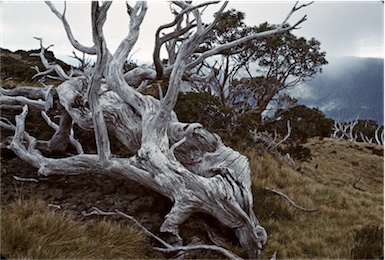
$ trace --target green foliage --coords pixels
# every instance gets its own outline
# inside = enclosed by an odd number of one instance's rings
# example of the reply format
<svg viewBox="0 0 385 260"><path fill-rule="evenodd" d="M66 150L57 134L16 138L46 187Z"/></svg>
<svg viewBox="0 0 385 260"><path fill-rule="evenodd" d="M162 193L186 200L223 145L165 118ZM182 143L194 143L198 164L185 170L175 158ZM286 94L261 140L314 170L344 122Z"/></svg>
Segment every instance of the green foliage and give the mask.
<svg viewBox="0 0 385 260"><path fill-rule="evenodd" d="M221 79L218 79L218 89L222 104L233 107L237 110L252 110L260 114L264 111L271 102L279 100L279 93L288 87L292 87L319 72L322 72L322 66L328 63L325 58L326 53L321 51L320 46L320 42L314 38L308 39L294 35L291 31L286 32L246 42L220 53L225 57L219 64L218 69L222 70ZM220 44L224 44L246 36L277 29L279 25L272 25L266 22L258 26L251 27L244 23L245 14L234 9L223 13L220 18L205 46L208 49ZM258 65L258 71L255 73L249 71L249 67L252 62ZM241 77L239 73L246 70L249 72L249 77L239 80Z"/></svg>
<svg viewBox="0 0 385 260"><path fill-rule="evenodd" d="M18 61L19 60L11 57L5 56L6 57L1 57L0 63L2 64L1 73L1 79L13 78L17 78L21 81L26 81L31 80L32 76L36 73L32 70L28 64L22 63Z"/></svg>
<svg viewBox="0 0 385 260"><path fill-rule="evenodd" d="M231 124L231 119L233 115L232 110L228 108L223 106L216 98L207 93L181 93L179 95L177 103L174 110L177 114L180 121L190 123L194 122L198 122L202 124L208 130L213 132L222 133L226 132Z"/></svg>
<svg viewBox="0 0 385 260"><path fill-rule="evenodd" d="M250 144L251 139L250 138L249 131L259 128L260 124L260 115L251 112L238 115L230 108L222 105L217 98L214 97L207 93L185 93L179 95L178 101L174 110L177 114L180 121L190 123L195 122L199 122L207 129L212 132L219 134L222 138L224 142L230 145L235 145L240 146L244 143Z"/></svg>
<svg viewBox="0 0 385 260"><path fill-rule="evenodd" d="M289 142L289 144L280 150L281 154L290 154L290 156L294 159L301 161L308 161L312 159L311 151L309 148L305 147L302 145L297 143Z"/></svg>
<svg viewBox="0 0 385 260"><path fill-rule="evenodd" d="M329 137L331 132L332 132L333 120L325 117L322 112L315 108L309 108L303 105L299 105L284 111L277 111L275 117L280 118L278 120L264 124L265 129L269 132L275 132L282 137L286 135L288 130L287 127L287 122L290 121L291 131L289 139L285 141L285 145L278 150L283 154L289 153L292 158L302 161L307 161L312 158L311 151L302 145L304 143L310 138L315 137Z"/></svg>
<svg viewBox="0 0 385 260"><path fill-rule="evenodd" d="M277 114L281 114L279 120L267 124L266 127L268 130L272 131L276 130L280 135L284 136L287 132L287 122L289 119L291 124L292 130L290 140L293 141L302 143L307 141L308 138L315 137L329 137L331 132L332 132L333 120L325 117L323 113L319 110L315 108L309 108L303 105L298 105L284 112L278 111Z"/></svg>
<svg viewBox="0 0 385 260"><path fill-rule="evenodd" d="M234 144L238 145L244 143L242 142L247 142L249 145L251 141L250 132L256 129L260 129L261 125L261 122L260 115L256 113L252 112L248 112L237 116L235 120L232 121L234 121L233 130L229 136L228 137L229 141Z"/></svg>
<svg viewBox="0 0 385 260"><path fill-rule="evenodd" d="M354 128L354 132L358 133L362 133L364 136L369 138L370 139L372 138L374 142L375 136L374 137L375 133L376 130L379 126L375 120L359 120L357 125ZM384 130L383 126L379 129L380 131L380 132ZM360 141L364 141L360 138L359 139Z"/></svg>

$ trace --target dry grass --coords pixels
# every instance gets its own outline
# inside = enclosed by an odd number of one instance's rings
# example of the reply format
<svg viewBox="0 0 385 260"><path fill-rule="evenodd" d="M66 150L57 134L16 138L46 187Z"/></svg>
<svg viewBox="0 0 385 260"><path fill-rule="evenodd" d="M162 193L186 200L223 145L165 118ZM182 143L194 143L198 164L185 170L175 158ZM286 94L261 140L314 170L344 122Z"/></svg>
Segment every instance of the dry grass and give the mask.
<svg viewBox="0 0 385 260"><path fill-rule="evenodd" d="M309 163L303 163L297 162L296 169L291 168L268 155L258 157L249 152L250 163L251 162L255 210L257 215L268 231L270 236L264 257L269 257L276 251L279 258L380 258L383 254L383 156L377 155L383 153L383 147L374 145L362 144L326 139L322 140L314 139L305 146L312 150L313 158ZM318 212L305 212L290 206L288 202L274 194L264 190L264 187L272 187L286 194L299 205L306 208L319 208Z"/></svg>
<svg viewBox="0 0 385 260"><path fill-rule="evenodd" d="M276 251L278 258L328 258L380 258L383 254L383 147L379 146L326 139L322 140L314 139L305 145L312 151L313 159L309 162L296 162L296 167L292 168L269 155L258 156L251 152L244 152L250 159L254 200L254 210L269 234L269 240L262 258L268 258ZM148 238L135 227L102 221L87 225L76 221L63 213L52 211L45 202L33 200L29 201L19 200L1 209L1 253L8 258L153 258L162 256L153 252ZM194 229L200 238L206 234L200 215L196 215L181 226L182 237L194 236ZM295 208L282 198L263 189L267 187L272 187L286 194L299 205L306 208L319 208L318 212L305 212ZM197 258L219 258L223 256L206 251L190 257ZM239 249L234 245L231 249L239 254Z"/></svg>
<svg viewBox="0 0 385 260"><path fill-rule="evenodd" d="M145 258L149 250L147 237L138 228L127 225L120 225L107 221L99 221L88 225L75 221L69 216L62 213L56 212L49 208L46 203L38 200L17 200L1 210L1 254L7 258L48 259L62 258L73 259L86 258L90 259L101 258L105 259L110 258Z"/></svg>

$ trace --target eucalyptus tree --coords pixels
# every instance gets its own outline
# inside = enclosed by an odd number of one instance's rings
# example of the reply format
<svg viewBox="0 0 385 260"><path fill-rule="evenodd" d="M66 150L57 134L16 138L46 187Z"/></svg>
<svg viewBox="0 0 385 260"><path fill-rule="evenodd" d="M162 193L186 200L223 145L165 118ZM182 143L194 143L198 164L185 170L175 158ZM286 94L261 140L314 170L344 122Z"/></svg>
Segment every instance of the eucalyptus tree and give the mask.
<svg viewBox="0 0 385 260"><path fill-rule="evenodd" d="M96 65L82 73L68 73L56 64L46 61L42 38L38 39L41 45L40 58L47 71L38 71L41 77L54 71L63 82L59 85L42 88L22 87L9 90L1 89L0 102L2 108L22 109L14 124L3 117L0 126L14 131L14 136L9 146L19 158L36 167L38 175L76 175L94 173L110 176L120 176L137 182L169 198L174 204L164 219L159 231L170 234L175 244L180 245L183 241L179 234L179 227L193 212L204 212L218 219L221 223L235 231L241 245L252 258L258 257L267 241L267 234L253 211L253 199L251 190L250 169L247 157L224 145L219 136L206 130L198 123L181 123L173 111L183 80L198 79L196 67L208 58L251 40L266 38L292 30L306 20L306 15L292 26L285 25L291 15L303 7L296 4L281 25L265 31L251 34L210 48L202 48L218 22L227 3L221 5L210 23L204 23L202 17L203 10L209 5L219 3L214 1L194 5L190 2L172 1L174 20L160 26L156 32L153 56L154 67L139 66L125 72L124 66L139 36L140 28L147 11L147 2L138 2L133 6L126 4L129 21L129 30L114 53L110 52L104 34L104 25L112 2L95 2L91 4L93 46L86 46L75 39L69 22L66 17L66 7L62 13L50 2L45 2L51 10L61 21L70 43L77 51L96 56ZM26 131L25 122L29 109L40 110L47 123L56 130L49 141L38 140ZM73 137L73 124L93 132L97 149L95 154L85 153L82 144ZM151 81L165 79L168 84L165 92L157 99L141 92ZM112 135L126 150L127 157L118 157L111 152L111 139ZM60 121L56 125L46 112L51 107L61 111ZM165 45L168 55L167 64L160 59L160 50ZM69 146L76 147L76 154L65 153ZM55 157L58 153L63 155Z"/></svg>
<svg viewBox="0 0 385 260"><path fill-rule="evenodd" d="M213 71L212 78L209 82L210 86L205 88L201 88L202 91L208 91L212 94L218 96L223 105L230 106L238 113L253 112L260 115L274 102L281 108L296 102L285 93L281 93L285 89L291 88L322 71L322 66L327 64L325 52L321 51L320 42L314 38L308 39L296 36L291 29L270 37L262 37L246 41L239 45L221 51L218 60L203 63L199 72L209 74L207 71ZM249 26L244 23L245 13L232 9L221 14L219 22L214 27L211 36L206 43L206 48L231 42L238 38L242 38L281 28L291 28L286 19L281 25L273 25L266 22L256 26Z"/></svg>

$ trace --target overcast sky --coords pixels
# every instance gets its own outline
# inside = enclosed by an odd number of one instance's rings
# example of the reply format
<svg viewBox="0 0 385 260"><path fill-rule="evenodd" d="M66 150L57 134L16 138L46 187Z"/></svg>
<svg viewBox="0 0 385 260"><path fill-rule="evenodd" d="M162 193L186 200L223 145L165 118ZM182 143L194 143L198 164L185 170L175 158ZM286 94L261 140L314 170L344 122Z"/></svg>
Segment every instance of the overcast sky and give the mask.
<svg viewBox="0 0 385 260"><path fill-rule="evenodd" d="M304 15L308 14L308 19L295 34L308 38L314 37L320 41L322 50L326 51L328 57L341 56L384 57L384 5L380 0L374 1L318 1L300 11L288 21L294 23ZM54 44L51 49L57 57L64 59L68 62L73 49L66 38L62 24L44 3L39 1L0 1L1 13L1 47L14 51L20 49L28 50L39 48L39 44L33 37L42 37L45 45ZM173 16L169 13L169 5L164 1L150 1L146 17L141 28L141 34L137 44L134 49L133 59L137 61L151 61L155 31L158 26L172 20ZM231 1L227 8L234 8L246 13L246 25L258 25L263 22L280 23L286 16L294 4L294 1L279 2L245 1ZM70 1L67 5L67 18L78 41L85 45L92 45L90 21L90 2L76 2ZM123 2L114 2L108 14L105 32L109 49L113 52L121 40L126 36L128 29L128 19ZM212 18L212 13L219 8L219 4L208 9L204 21L208 23ZM56 0L55 4L59 10L63 10L63 3Z"/></svg>

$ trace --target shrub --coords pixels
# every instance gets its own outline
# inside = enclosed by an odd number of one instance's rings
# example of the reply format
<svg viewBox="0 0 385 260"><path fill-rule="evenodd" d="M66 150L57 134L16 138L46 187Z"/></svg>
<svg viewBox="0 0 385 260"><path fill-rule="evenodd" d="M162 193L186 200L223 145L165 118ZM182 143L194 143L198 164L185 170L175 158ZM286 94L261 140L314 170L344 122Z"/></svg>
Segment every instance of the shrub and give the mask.
<svg viewBox="0 0 385 260"><path fill-rule="evenodd" d="M311 155L311 151L310 149L305 147L300 144L295 144L291 143L282 149L280 149L281 154L285 154L289 153L292 158L297 160L304 161L308 161L312 159Z"/></svg>
<svg viewBox="0 0 385 260"><path fill-rule="evenodd" d="M315 108L309 108L303 105L299 105L292 108L284 112L278 120L273 122L266 125L266 128L272 131L276 130L279 134L283 136L287 133L287 129L286 124L289 119L291 123L292 131L290 138L291 141L298 141L302 143L307 141L308 138L315 137L329 137L331 132L332 132L333 120L325 117L323 113L319 110Z"/></svg>
<svg viewBox="0 0 385 260"><path fill-rule="evenodd" d="M215 132L219 134L223 134L227 132L231 127L231 120L233 116L233 113L231 109L224 106L213 96L207 93L193 93L180 93L178 99L177 103L174 110L177 114L180 121L188 123L197 122L201 123L205 128L212 132Z"/></svg>

